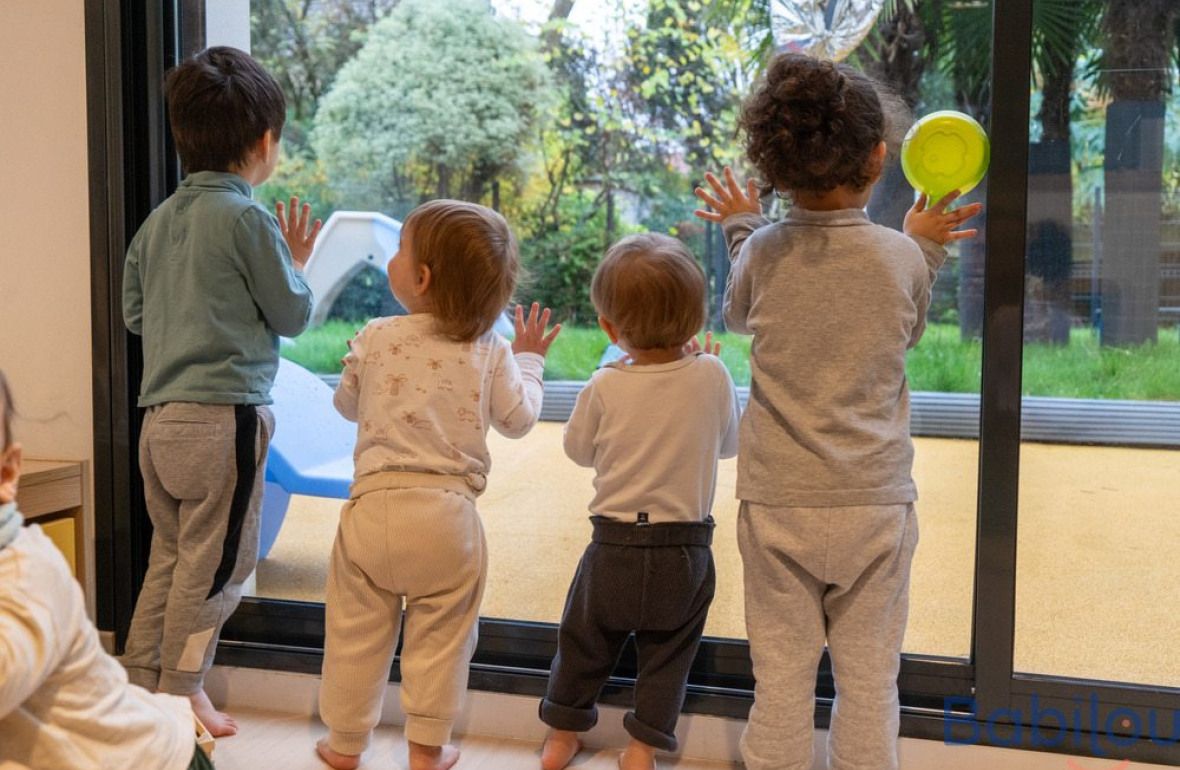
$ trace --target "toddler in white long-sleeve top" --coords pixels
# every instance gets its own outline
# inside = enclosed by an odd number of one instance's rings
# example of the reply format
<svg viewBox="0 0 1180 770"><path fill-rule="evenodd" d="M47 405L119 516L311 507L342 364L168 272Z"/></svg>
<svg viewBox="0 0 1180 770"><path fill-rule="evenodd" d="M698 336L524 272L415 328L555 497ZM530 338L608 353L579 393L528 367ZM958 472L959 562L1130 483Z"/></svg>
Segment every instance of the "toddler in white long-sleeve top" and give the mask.
<svg viewBox="0 0 1180 770"><path fill-rule="evenodd" d="M736 455L739 409L733 381L708 337L703 352L693 338L705 321L705 276L684 244L666 235L645 234L626 237L610 249L594 275L591 294L602 328L631 358L598 370L580 394L565 431L564 450L575 463L595 468L592 540L582 557L567 598L547 692L539 708L540 719L552 728L542 751L542 770L561 770L581 749L577 734L593 727L597 720L596 700L629 636L634 632L639 664L635 686L635 707L623 719L632 740L619 759L620 770L651 770L656 750L675 751L678 743L674 731L685 696L687 677L701 638L715 586L715 571L710 547L714 523L711 516L718 459Z"/></svg>
<svg viewBox="0 0 1180 770"><path fill-rule="evenodd" d="M343 416L358 423L355 479L333 545L326 596L326 638L319 711L330 732L316 747L323 759L336 769L355 768L376 727L405 604L405 637L401 658L401 693L411 770L445 770L458 760L458 750L448 742L466 688L468 666L476 641L478 612L486 576L486 542L474 499L482 492L491 463L485 437L490 426L514 439L528 433L540 416L544 355L561 327L546 332L550 312L533 305L527 317L516 308L516 339L511 345L491 329L516 288L518 247L502 216L476 204L440 199L415 208L404 224L399 250L388 265L391 289L410 315L372 320L352 341L334 403Z"/></svg>

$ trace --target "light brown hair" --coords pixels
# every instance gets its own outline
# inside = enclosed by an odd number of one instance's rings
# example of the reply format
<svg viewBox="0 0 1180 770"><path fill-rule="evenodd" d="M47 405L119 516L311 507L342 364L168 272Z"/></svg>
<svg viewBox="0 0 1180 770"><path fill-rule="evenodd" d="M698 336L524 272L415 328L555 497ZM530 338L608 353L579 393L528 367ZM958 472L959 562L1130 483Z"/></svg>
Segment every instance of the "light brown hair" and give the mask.
<svg viewBox="0 0 1180 770"><path fill-rule="evenodd" d="M517 242L505 219L497 212L476 204L456 200L442 199L428 202L413 210L403 224L411 240L415 264L428 266L430 273L429 297L431 311L442 334L456 341L464 342L476 339L490 330L499 314L505 309L515 289L519 271L519 254Z"/></svg>
<svg viewBox="0 0 1180 770"><path fill-rule="evenodd" d="M0 370L0 409L2 413L0 417L0 423L3 429L3 440L0 444L0 451L6 450L11 444L13 439L12 430L12 421L14 406L9 386L4 372Z"/></svg>
<svg viewBox="0 0 1180 770"><path fill-rule="evenodd" d="M683 243L669 236L651 233L626 236L610 248L594 274L591 286L591 298L598 313L617 327L620 336L637 349L663 349L685 344L704 325L706 284L704 272Z"/></svg>

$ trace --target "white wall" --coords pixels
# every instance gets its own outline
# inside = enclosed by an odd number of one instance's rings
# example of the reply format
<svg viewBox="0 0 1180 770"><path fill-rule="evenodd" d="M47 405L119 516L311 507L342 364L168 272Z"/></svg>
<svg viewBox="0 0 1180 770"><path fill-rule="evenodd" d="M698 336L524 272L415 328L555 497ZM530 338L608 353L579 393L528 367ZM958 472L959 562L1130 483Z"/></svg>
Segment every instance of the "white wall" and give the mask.
<svg viewBox="0 0 1180 770"><path fill-rule="evenodd" d="M4 22L0 27L0 321L0 365L8 377L21 414L14 428L28 456L53 459L88 460L92 457L91 321L84 15L82 0L4 0Z"/></svg>
<svg viewBox="0 0 1180 770"><path fill-rule="evenodd" d="M28 458L92 461L93 449L89 212L84 20L83 0L3 0L4 21L0 26L0 365L9 379L19 412L13 429ZM93 486L87 490L89 513L83 527L88 608L94 613Z"/></svg>

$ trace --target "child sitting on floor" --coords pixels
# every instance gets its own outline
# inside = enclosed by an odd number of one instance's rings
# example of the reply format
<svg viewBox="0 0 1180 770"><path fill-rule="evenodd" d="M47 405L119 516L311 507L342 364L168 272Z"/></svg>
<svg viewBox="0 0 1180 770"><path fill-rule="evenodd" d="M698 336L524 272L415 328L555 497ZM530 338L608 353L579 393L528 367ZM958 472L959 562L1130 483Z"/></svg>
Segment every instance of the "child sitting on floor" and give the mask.
<svg viewBox="0 0 1180 770"><path fill-rule="evenodd" d="M111 770L134 767L144 770L211 770L212 764L196 743L195 720L187 698L150 693L129 683L125 669L102 649L97 630L86 615L84 597L65 560L38 525L23 527L15 496L21 473L21 450L12 433L13 404L6 379L0 371L0 767L19 769L59 768L75 770Z"/></svg>

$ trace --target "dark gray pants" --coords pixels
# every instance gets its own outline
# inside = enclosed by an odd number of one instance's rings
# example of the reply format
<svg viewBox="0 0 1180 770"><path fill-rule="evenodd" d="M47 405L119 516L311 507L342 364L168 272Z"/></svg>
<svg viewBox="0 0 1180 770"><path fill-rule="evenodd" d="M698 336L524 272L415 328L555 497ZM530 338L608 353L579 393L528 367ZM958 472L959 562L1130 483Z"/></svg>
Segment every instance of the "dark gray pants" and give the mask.
<svg viewBox="0 0 1180 770"><path fill-rule="evenodd" d="M713 519L704 522L637 525L593 517L594 535L582 558L568 594L559 633L558 652L552 664L547 694L540 706L540 719L555 729L583 732L597 723L596 701L629 636L634 631L638 658L634 709L625 716L624 726L632 737L658 749L674 751L678 748L674 730L684 700L687 678L702 634L715 586L715 570L711 550Z"/></svg>

